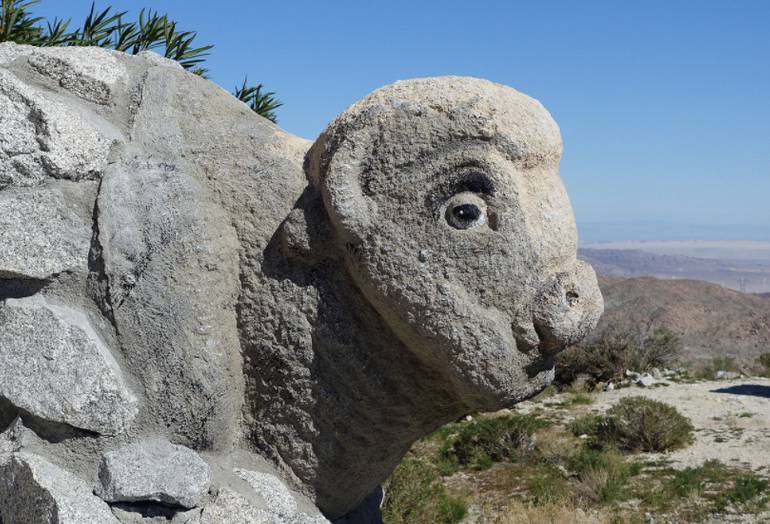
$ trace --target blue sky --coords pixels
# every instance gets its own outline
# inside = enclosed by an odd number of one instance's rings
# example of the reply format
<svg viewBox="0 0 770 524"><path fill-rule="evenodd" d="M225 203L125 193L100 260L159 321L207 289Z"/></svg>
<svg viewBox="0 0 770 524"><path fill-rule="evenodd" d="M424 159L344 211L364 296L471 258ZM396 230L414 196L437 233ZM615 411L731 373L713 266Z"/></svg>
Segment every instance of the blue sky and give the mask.
<svg viewBox="0 0 770 524"><path fill-rule="evenodd" d="M197 30L201 42L216 44L208 63L212 79L231 90L247 73L250 80L262 82L286 104L278 112L280 126L305 138L314 138L336 114L372 90L401 78L451 74L479 76L510 85L542 101L561 126L566 149L561 172L571 196L583 239L745 238L770 240L770 0L665 0L638 2L598 1L391 1L263 2L240 0L210 2L183 0L115 0L97 4L135 11L145 6L169 12L183 28ZM91 0L44 0L35 10L41 15L83 18Z"/></svg>

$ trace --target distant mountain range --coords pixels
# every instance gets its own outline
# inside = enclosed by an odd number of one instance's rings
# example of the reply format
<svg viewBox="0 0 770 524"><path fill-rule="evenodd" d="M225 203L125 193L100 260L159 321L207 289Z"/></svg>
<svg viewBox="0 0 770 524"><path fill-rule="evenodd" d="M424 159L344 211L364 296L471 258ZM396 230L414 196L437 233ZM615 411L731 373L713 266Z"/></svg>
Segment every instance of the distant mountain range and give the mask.
<svg viewBox="0 0 770 524"><path fill-rule="evenodd" d="M770 351L770 298L757 295L742 293L706 282L690 280L664 280L648 277L634 278L600 277L600 284L605 302L605 312L592 336L596 338L607 330L619 328L625 331L637 331L649 325L666 327L679 336L684 344L683 360L691 362L705 361L715 357L731 356L740 364L748 367L755 366L757 357L761 354ZM663 259L665 264L675 264L672 259Z"/></svg>
<svg viewBox="0 0 770 524"><path fill-rule="evenodd" d="M630 277L651 276L662 279L685 279L700 280L717 284L730 289L754 293L770 293L770 259L766 260L764 252L751 251L744 254L737 249L730 251L701 248L698 252L714 253L724 258L705 258L687 255L666 253L664 244L651 247L647 250L631 248L627 249L603 248L580 248L579 257L592 265L599 274L617 277ZM648 247L643 243L629 244L634 247Z"/></svg>

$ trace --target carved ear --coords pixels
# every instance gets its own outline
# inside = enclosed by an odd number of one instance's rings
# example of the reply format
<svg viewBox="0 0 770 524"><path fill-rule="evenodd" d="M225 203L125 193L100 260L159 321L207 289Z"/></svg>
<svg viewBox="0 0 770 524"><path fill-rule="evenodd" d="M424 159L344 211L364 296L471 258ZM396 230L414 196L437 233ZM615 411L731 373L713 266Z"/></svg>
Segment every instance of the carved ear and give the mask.
<svg viewBox="0 0 770 524"><path fill-rule="evenodd" d="M374 129L368 126L357 130L349 130L343 136L339 130L336 136L331 137L324 133L317 140L308 153L306 160L306 169L309 180L317 187L323 199L324 205L332 224L339 234L344 235L344 241L348 243L359 243L365 238L377 210L374 202L364 195L361 182L363 173L366 168L365 161L371 153Z"/></svg>
<svg viewBox="0 0 770 524"><path fill-rule="evenodd" d="M313 262L333 256L332 235L328 219L319 195L315 188L309 187L305 192L280 227L281 237L281 249L287 258L301 260L307 262Z"/></svg>

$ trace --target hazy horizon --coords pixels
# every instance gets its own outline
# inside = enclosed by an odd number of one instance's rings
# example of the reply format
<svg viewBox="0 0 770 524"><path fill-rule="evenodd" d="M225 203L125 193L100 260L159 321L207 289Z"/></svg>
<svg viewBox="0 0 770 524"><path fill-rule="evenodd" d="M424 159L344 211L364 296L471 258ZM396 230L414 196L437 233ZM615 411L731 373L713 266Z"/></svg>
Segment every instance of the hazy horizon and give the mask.
<svg viewBox="0 0 770 524"><path fill-rule="evenodd" d="M578 228L580 244L603 242L619 242L628 241L645 242L668 241L770 241L770 224L761 225L749 224L694 224L646 221L634 222L581 222L578 218Z"/></svg>

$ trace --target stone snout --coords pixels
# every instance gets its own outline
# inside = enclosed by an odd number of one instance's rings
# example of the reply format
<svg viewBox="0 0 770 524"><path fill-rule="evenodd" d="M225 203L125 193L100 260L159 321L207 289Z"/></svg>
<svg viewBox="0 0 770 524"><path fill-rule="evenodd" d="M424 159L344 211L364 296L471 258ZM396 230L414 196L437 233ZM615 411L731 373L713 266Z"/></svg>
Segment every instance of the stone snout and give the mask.
<svg viewBox="0 0 770 524"><path fill-rule="evenodd" d="M531 322L515 329L517 346L521 351L530 352L536 349L545 357L551 357L565 348L578 342L587 336L595 327L604 309L603 300L593 268L585 262L577 261L565 268L561 268L550 277L546 281L535 298L531 312Z"/></svg>

